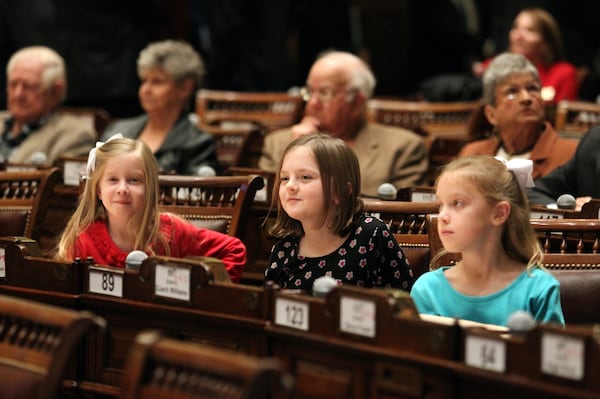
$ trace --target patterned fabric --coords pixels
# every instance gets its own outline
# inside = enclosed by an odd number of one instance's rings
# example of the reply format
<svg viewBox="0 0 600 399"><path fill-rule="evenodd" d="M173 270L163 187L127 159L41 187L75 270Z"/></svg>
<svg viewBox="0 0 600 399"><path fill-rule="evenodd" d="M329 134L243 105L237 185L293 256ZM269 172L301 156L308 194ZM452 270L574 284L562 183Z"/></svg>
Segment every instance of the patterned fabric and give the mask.
<svg viewBox="0 0 600 399"><path fill-rule="evenodd" d="M311 290L314 280L322 276L328 276L336 279L338 283L349 284L364 287L395 287L409 291L413 281L412 272L401 248L385 223L378 219L368 216L363 216L358 227L353 231L336 251L322 257L314 258L305 257L298 254L300 238L291 236L287 236L274 245L271 254L269 266L265 273L265 280L275 282L283 288Z"/></svg>

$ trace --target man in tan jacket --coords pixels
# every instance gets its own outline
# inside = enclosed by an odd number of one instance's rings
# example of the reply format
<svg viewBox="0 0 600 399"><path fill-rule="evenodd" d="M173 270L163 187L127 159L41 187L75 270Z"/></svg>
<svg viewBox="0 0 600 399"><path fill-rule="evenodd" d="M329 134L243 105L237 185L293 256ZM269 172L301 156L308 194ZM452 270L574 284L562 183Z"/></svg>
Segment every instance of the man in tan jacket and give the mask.
<svg viewBox="0 0 600 399"><path fill-rule="evenodd" d="M7 111L0 113L0 162L51 164L60 156L76 156L86 154L95 143L97 135L90 123L79 117L56 112L66 94L66 76L64 62L61 56L51 49L43 46L35 46L21 49L12 56L7 65Z"/></svg>
<svg viewBox="0 0 600 399"><path fill-rule="evenodd" d="M397 189L412 186L424 184L428 168L428 157L424 141L419 135L405 129L370 123L366 120L366 101L371 97L376 83L373 74L365 63L355 55L344 52L329 52L317 59L311 68L307 81L307 86L302 91L306 104L304 116L300 122L290 128L269 133L265 138L259 165L262 169L276 171L283 152L289 142L300 135L324 132L343 139L354 151L359 159L362 181L361 194L368 196L377 196L377 188L384 183L392 183Z"/></svg>

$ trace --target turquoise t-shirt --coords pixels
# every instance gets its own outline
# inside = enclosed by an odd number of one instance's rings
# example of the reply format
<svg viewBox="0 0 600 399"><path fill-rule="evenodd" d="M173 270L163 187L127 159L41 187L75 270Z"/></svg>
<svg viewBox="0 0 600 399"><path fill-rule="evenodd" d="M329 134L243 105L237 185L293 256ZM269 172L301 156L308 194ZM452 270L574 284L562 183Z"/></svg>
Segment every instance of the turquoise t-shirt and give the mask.
<svg viewBox="0 0 600 399"><path fill-rule="evenodd" d="M509 316L517 310L523 310L529 312L536 322L544 323L555 322L564 325L564 318L560 302L559 281L547 271L537 268L521 273L511 284L499 291L490 295L482 296L470 296L464 295L454 289L445 276L444 271L450 267L446 266L423 274L414 284L411 291L411 296L420 313L451 317L498 325L506 326Z"/></svg>

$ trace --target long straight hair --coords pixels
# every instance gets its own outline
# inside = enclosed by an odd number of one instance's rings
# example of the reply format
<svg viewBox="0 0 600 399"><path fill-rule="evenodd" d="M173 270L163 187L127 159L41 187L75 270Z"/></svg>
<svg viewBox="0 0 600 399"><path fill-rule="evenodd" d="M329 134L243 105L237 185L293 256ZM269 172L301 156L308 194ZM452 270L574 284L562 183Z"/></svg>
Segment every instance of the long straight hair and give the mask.
<svg viewBox="0 0 600 399"><path fill-rule="evenodd" d="M159 231L158 195L159 191L158 176L158 167L154 156L146 144L138 140L123 138L116 138L108 141L96 149L96 158L94 170L88 178L86 182L84 191L80 197L78 206L68 223L61 237L56 257L65 260L73 260L74 255L73 251L76 239L82 233L96 220L107 222L108 218L107 212L98 196L98 187L105 170L107 161L117 156L125 154L135 154L139 159L144 171L145 197L143 210L129 221L128 228L130 233L134 238L134 248L152 253L156 250L152 246L160 245L165 254L169 254L169 249L165 239Z"/></svg>
<svg viewBox="0 0 600 399"><path fill-rule="evenodd" d="M503 227L501 238L502 248L509 257L520 262L527 264L528 269L542 264L543 252L530 221L530 208L527 198L514 173L506 168L505 164L491 156L474 155L457 159L444 166L436 181L436 187L441 176L447 173L455 173L458 181L470 185L483 195L492 205L502 201L507 201L510 205L510 214ZM433 263L448 252L444 251L433 258Z"/></svg>

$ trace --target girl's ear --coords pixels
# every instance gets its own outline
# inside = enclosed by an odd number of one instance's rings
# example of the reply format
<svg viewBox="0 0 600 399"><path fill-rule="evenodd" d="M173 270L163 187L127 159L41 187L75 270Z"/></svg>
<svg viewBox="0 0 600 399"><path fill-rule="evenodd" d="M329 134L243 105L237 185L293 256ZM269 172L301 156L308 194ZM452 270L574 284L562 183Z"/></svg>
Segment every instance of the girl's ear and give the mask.
<svg viewBox="0 0 600 399"><path fill-rule="evenodd" d="M493 212L492 219L492 223L495 225L501 225L507 221L510 214L511 206L509 202L505 201L501 201L496 204Z"/></svg>

